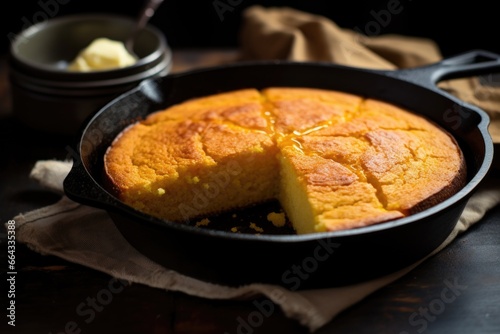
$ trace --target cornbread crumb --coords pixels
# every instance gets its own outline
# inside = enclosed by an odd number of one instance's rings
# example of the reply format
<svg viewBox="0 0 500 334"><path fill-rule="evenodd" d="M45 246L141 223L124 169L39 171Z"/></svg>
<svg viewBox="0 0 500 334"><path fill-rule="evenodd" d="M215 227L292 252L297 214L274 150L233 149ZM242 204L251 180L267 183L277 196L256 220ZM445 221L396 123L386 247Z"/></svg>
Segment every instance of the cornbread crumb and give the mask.
<svg viewBox="0 0 500 334"><path fill-rule="evenodd" d="M207 218L205 218L199 221L195 224L196 227L203 226L208 226L208 225L210 222L211 221Z"/></svg>
<svg viewBox="0 0 500 334"><path fill-rule="evenodd" d="M284 213L280 213L272 212L267 215L267 220L271 222L272 222L273 225L277 227L282 227L284 226L286 222L285 215Z"/></svg>
<svg viewBox="0 0 500 334"><path fill-rule="evenodd" d="M250 222L250 228L251 228L256 231L262 233L264 230L260 227L256 225L256 224L252 222L251 224Z"/></svg>
<svg viewBox="0 0 500 334"><path fill-rule="evenodd" d="M200 180L198 176L193 176L195 177L189 177L187 178L187 182L190 184L195 184L199 183Z"/></svg>
<svg viewBox="0 0 500 334"><path fill-rule="evenodd" d="M158 188L157 191L158 195L160 195L160 196L165 194L165 190L162 188Z"/></svg>

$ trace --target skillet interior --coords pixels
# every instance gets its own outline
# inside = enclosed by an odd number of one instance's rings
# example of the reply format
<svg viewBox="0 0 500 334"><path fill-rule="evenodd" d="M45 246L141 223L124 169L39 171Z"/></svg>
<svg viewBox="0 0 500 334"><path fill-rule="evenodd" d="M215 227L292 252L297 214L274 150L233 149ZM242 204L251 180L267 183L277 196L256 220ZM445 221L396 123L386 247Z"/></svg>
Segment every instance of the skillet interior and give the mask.
<svg viewBox="0 0 500 334"><path fill-rule="evenodd" d="M328 287L353 283L383 275L402 268L422 258L442 243L454 227L477 183L485 176L492 159L492 145L486 135L487 120L485 113L439 91L411 83L381 72L317 63L262 62L223 66L145 81L137 88L117 98L91 117L83 128L77 144L77 154L73 170L65 181L66 194L72 199L108 210L118 228L129 242L141 252L155 261L179 272L210 282L235 285L257 282L279 284L292 290L309 288ZM291 86L333 89L380 99L397 104L428 117L454 135L463 150L468 168L468 183L459 193L434 207L409 217L360 229L310 235L267 235L235 234L230 232L200 229L161 221L127 207L105 190L101 180L104 153L113 140L125 127L152 112L193 97L248 87L261 89L270 86ZM236 254L237 261L233 260L231 254Z"/></svg>

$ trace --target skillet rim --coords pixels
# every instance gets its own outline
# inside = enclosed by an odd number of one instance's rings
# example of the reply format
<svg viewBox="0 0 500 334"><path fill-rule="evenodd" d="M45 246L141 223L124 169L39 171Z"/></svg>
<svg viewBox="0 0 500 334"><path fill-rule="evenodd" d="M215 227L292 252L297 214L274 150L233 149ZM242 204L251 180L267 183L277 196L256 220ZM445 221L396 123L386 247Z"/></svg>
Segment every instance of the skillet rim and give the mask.
<svg viewBox="0 0 500 334"><path fill-rule="evenodd" d="M492 164L494 145L487 128L490 121L489 115L485 111L435 87L429 87L406 79L399 73L406 73L410 70L383 70L360 68L325 62L315 61L264 60L253 60L189 70L185 72L168 74L164 77L160 77L144 80L136 87L122 94L109 102L89 117L83 124L77 136L77 158L79 163L73 163L70 173L64 181L64 189L69 198L74 196L67 188L67 182L71 177L71 172L82 166L86 176L93 182L92 186L105 195L112 203L99 201L99 206L134 219L137 224L152 223L162 228L175 229L183 232L199 234L210 237L235 239L249 241L272 242L305 242L313 240L350 237L379 232L417 222L441 212L469 198L486 176ZM477 163L477 170L468 179L467 183L457 192L445 200L424 210L405 217L368 226L345 230L313 233L309 234L272 235L268 234L255 235L208 229L202 229L192 226L159 219L139 211L125 204L104 188L102 184L94 178L81 158L81 146L90 126L92 125L96 118L124 99L141 91L146 84L160 84L166 78L174 79L201 74L206 72L221 71L233 68L254 66L307 66L340 68L350 71L364 72L405 82L439 95L479 116L480 120L473 128L477 129L481 135L481 143L484 147L484 153L481 157L481 161ZM149 110L148 114L154 111ZM96 206L95 202L91 205Z"/></svg>

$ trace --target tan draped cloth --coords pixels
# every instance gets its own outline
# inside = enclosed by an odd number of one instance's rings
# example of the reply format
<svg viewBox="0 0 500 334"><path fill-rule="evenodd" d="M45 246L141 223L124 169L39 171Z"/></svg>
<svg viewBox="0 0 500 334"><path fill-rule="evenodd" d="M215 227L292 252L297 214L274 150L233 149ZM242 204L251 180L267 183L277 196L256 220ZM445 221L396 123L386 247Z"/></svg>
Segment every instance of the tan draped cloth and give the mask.
<svg viewBox="0 0 500 334"><path fill-rule="evenodd" d="M354 30L342 28L329 19L320 15L311 14L288 7L274 7L266 8L256 4L244 10L240 38L241 59L246 60L262 60L279 59L299 61L322 61L355 67L386 70L393 70L416 67L434 63L443 59L438 45L430 39L392 34L372 36L367 36ZM500 81L495 88L494 75L483 76L482 83L477 76L451 80L439 83L439 87L461 99L486 111L490 117L489 131L495 143L500 143Z"/></svg>

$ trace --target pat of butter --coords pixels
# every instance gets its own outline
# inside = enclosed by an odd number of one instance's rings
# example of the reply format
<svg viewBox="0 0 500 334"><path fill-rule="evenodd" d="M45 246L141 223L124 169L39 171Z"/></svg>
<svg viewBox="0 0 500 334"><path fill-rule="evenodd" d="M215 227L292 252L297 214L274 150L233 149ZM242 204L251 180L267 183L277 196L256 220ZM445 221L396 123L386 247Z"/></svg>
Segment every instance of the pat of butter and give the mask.
<svg viewBox="0 0 500 334"><path fill-rule="evenodd" d="M72 61L68 67L68 70L72 71L89 72L87 71L103 70L126 67L132 65L136 62L136 58L128 52L122 42L113 40L106 38L97 38L88 47L81 51L77 57Z"/></svg>

